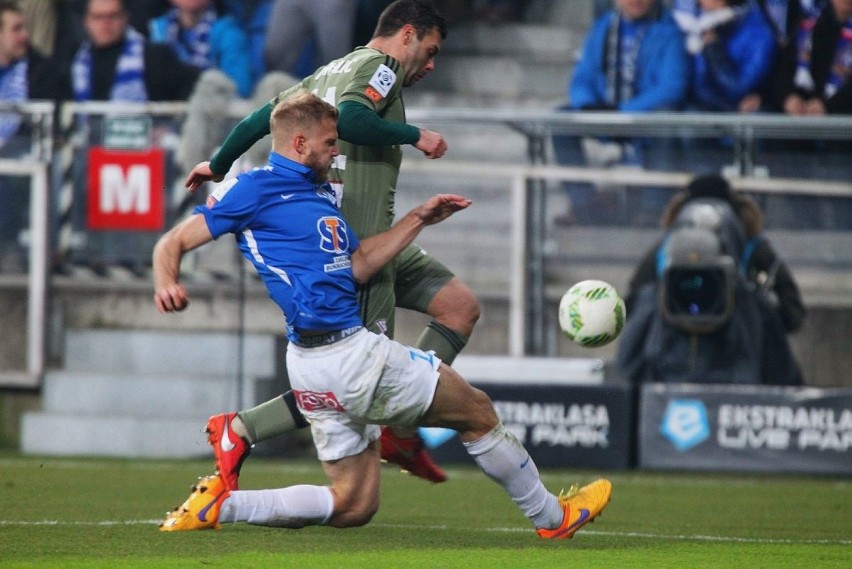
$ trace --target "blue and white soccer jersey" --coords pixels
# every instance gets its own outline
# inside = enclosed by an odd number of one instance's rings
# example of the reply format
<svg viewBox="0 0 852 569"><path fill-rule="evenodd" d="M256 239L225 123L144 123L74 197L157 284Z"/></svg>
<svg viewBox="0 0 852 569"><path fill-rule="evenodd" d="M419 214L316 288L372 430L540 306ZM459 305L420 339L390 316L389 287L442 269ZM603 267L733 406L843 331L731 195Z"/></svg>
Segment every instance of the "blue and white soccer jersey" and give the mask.
<svg viewBox="0 0 852 569"><path fill-rule="evenodd" d="M298 345L298 330L314 332L344 330L362 325L349 256L360 244L338 211L329 187L314 183L311 169L272 152L268 167L254 170L216 188L205 205L194 210L202 214L213 237L233 232L244 255L251 260L267 286L271 298L280 306L286 316L291 343L287 351L288 373L300 408L310 423L319 458L325 461L356 455L380 436L378 423L413 427L431 406L437 385L440 360L432 354L391 341L385 336L362 330L331 345L306 348Z"/></svg>
<svg viewBox="0 0 852 569"><path fill-rule="evenodd" d="M287 351L287 364L290 382L300 409L311 425L313 438L320 460L329 461L355 455L365 450L368 444L380 436L379 424L414 427L432 404L438 380L440 360L433 354L409 347L364 329L345 339L327 346L306 348L291 343Z"/></svg>
<svg viewBox="0 0 852 569"><path fill-rule="evenodd" d="M312 169L271 152L269 166L250 171L220 185L211 193L206 205L197 207L194 212L204 214L208 228L215 239L226 233L234 233L244 256L252 262L267 287L270 296L279 306L287 317L288 335L293 342L298 340L297 330L317 332L339 330L362 325L349 256L360 243L340 214L328 184L315 183ZM315 239L305 239L312 234Z"/></svg>

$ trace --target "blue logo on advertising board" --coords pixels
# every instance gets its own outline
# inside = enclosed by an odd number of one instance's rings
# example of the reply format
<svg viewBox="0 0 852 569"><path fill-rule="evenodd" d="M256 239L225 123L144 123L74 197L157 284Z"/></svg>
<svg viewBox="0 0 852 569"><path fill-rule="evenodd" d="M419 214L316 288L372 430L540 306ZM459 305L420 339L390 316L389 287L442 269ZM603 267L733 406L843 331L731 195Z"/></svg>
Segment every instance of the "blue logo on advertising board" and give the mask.
<svg viewBox="0 0 852 569"><path fill-rule="evenodd" d="M675 447L679 452L685 452L707 439L710 435L710 428L705 404L701 400L683 399L675 399L669 401L660 426L660 431Z"/></svg>
<svg viewBox="0 0 852 569"><path fill-rule="evenodd" d="M420 427L418 432L428 448L433 449L441 446L455 436L458 433L454 430L443 428L430 428Z"/></svg>

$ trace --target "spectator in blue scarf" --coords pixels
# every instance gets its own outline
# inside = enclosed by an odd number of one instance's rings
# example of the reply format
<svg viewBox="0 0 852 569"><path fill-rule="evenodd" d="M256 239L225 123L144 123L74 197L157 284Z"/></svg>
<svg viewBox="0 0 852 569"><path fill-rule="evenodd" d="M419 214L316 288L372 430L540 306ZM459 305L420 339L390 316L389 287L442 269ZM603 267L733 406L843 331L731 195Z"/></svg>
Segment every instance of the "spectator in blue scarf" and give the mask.
<svg viewBox="0 0 852 569"><path fill-rule="evenodd" d="M149 21L149 37L152 42L165 43L173 49L184 63L188 63L201 70L213 68L221 71L233 81L240 96L247 99L252 93L256 81L253 75L249 39L234 17L230 15L220 16L212 0L170 0L172 8L163 15Z"/></svg>
<svg viewBox="0 0 852 569"><path fill-rule="evenodd" d="M185 100L190 95L199 74L197 68L181 62L173 51L167 46L150 42L141 33L130 26L127 0L87 0L84 20L86 39L75 54L71 66L71 84L69 88L74 101L107 100L136 102Z"/></svg>

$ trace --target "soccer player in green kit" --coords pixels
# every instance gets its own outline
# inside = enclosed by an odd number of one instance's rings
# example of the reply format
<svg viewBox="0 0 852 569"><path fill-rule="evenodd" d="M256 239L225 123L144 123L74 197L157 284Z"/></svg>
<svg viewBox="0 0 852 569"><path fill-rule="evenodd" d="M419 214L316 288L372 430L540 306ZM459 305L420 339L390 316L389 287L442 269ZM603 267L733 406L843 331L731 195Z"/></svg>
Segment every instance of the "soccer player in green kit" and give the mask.
<svg viewBox="0 0 852 569"><path fill-rule="evenodd" d="M441 134L407 124L401 90L431 73L446 32L446 22L430 3L420 0L396 0L382 12L371 42L332 62L240 121L211 160L198 164L188 176L185 184L192 192L208 180L221 181L236 159L270 131L269 117L275 104L296 89L306 89L338 107L340 114L338 122L340 156L336 159L329 178L343 213L360 239L388 230L393 223L395 191L402 157L401 144L411 144L431 159L441 158L448 148ZM480 313L480 305L471 290L448 269L413 243L358 291L363 320L370 330L393 337L395 305L429 314L433 318L415 345L450 364L466 343ZM210 417L206 428L216 459L216 466L228 489L237 489L240 466L254 443L307 425L290 391L254 408ZM382 458L424 479L442 483L446 475L432 461L416 431L384 428L382 434Z"/></svg>

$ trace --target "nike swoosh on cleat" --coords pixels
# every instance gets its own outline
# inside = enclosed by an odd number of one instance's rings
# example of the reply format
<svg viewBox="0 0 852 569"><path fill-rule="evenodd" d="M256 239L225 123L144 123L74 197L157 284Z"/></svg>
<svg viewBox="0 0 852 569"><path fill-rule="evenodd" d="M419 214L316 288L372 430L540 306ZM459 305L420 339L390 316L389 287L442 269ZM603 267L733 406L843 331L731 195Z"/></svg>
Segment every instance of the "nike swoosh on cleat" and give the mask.
<svg viewBox="0 0 852 569"><path fill-rule="evenodd" d="M590 513L588 509L582 508L584 509L580 509L580 517L572 524L566 528L566 532L571 530L583 524L589 519Z"/></svg>
<svg viewBox="0 0 852 569"><path fill-rule="evenodd" d="M287 200L293 197L295 195L293 194L281 194L281 198L285 200Z"/></svg>
<svg viewBox="0 0 852 569"><path fill-rule="evenodd" d="M237 445L230 440L229 429L229 424L230 422L226 420L224 426L223 435L220 440L220 447L222 451L227 452L231 452Z"/></svg>
<svg viewBox="0 0 852 569"><path fill-rule="evenodd" d="M525 468L530 461L530 455L528 455L525 460L521 463L520 467L521 469Z"/></svg>
<svg viewBox="0 0 852 569"><path fill-rule="evenodd" d="M209 510L216 504L219 499L225 492L224 489L220 494L213 498L210 503L203 508L198 512L198 519L203 522L207 522L206 515Z"/></svg>

